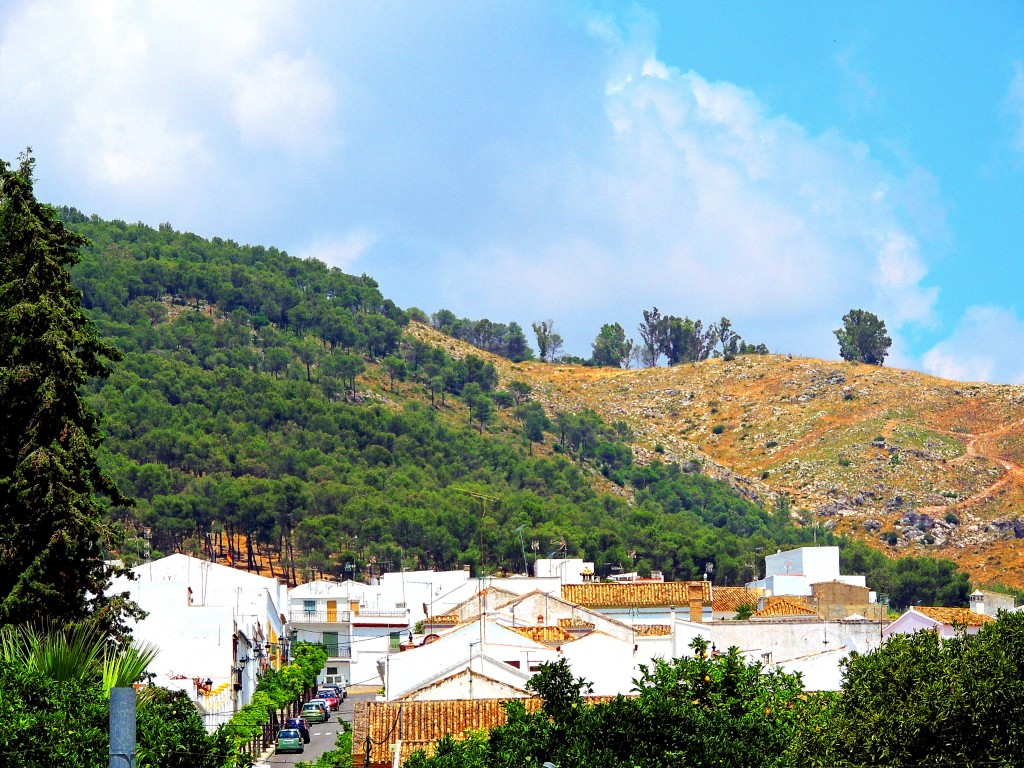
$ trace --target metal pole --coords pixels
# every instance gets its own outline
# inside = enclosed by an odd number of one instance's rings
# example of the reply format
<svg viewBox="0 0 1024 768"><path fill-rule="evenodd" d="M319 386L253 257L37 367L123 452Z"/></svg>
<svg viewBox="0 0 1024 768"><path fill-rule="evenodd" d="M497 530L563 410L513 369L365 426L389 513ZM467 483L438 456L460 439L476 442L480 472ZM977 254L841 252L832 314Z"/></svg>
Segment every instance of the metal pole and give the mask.
<svg viewBox="0 0 1024 768"><path fill-rule="evenodd" d="M133 687L111 688L110 693L109 726L109 768L136 768L136 692Z"/></svg>

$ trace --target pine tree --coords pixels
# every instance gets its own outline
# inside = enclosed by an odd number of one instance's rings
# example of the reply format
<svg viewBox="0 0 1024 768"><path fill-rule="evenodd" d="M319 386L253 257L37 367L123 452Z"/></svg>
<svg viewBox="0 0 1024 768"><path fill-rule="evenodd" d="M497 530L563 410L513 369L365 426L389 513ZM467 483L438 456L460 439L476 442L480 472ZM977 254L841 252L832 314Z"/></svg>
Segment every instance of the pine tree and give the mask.
<svg viewBox="0 0 1024 768"><path fill-rule="evenodd" d="M97 415L83 399L82 388L91 377L108 375L107 361L119 361L120 352L99 339L96 329L81 307L81 293L72 287L69 269L80 259L77 250L86 240L64 227L53 209L36 201L33 188L33 160L27 151L16 170L0 159L0 435L0 598L0 625L46 619L64 623L97 614L106 628L119 628L124 601L103 597L114 570L104 564L105 549L111 542L112 532L104 521L102 497L122 506L128 502L98 465L96 453L100 440Z"/></svg>

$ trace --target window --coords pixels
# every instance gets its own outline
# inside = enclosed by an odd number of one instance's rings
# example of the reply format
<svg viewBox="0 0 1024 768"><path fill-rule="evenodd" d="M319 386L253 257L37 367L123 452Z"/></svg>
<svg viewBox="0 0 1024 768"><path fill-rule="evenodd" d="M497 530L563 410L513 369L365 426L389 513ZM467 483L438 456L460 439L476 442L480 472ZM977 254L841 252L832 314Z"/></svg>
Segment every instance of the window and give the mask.
<svg viewBox="0 0 1024 768"><path fill-rule="evenodd" d="M316 612L316 601L312 599L303 600L303 609L306 614L312 614Z"/></svg>

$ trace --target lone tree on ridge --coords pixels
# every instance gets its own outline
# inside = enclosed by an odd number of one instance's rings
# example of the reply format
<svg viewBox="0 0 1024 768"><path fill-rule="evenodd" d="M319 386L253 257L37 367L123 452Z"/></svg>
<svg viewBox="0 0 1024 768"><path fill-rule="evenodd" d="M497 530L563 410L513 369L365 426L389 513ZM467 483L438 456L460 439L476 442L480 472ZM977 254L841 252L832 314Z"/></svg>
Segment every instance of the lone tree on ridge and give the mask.
<svg viewBox="0 0 1024 768"><path fill-rule="evenodd" d="M873 313L859 309L852 309L843 318L843 327L834 331L839 343L841 357L845 360L882 366L893 340L886 334L885 323Z"/></svg>

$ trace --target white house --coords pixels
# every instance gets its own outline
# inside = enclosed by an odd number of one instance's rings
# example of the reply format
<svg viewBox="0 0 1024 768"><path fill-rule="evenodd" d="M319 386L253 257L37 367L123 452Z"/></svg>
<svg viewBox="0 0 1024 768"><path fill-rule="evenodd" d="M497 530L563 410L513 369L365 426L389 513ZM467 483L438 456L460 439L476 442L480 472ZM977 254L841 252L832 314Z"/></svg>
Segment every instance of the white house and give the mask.
<svg viewBox="0 0 1024 768"><path fill-rule="evenodd" d="M512 628L500 624L492 618L466 623L434 641L382 658L378 675L388 701L410 696L414 693L469 670L479 677L475 679L476 686L471 695L461 686L449 689L449 693L457 693L456 698L492 698L495 694L495 686L525 690L525 683L542 662L556 660L559 654L556 650L521 634ZM467 687L473 678L467 675L464 681ZM440 694L436 691L429 697L436 698ZM483 682L484 677L493 682Z"/></svg>
<svg viewBox="0 0 1024 768"><path fill-rule="evenodd" d="M283 611L287 601L287 587L276 580L179 553L132 568L135 580L122 577L114 580L107 594L127 593L149 616L131 627L135 640L155 644L161 651L148 669L157 685L186 691L205 717L208 728L214 728L251 700L260 672L270 666L279 667L286 660L287 648Z"/></svg>
<svg viewBox="0 0 1024 768"><path fill-rule="evenodd" d="M887 639L895 634L910 634L923 630L934 630L943 638L953 637L961 628L968 634L976 634L984 624L996 620L989 615L964 608L915 606L908 609L905 613L885 627L883 631L883 638Z"/></svg>
<svg viewBox="0 0 1024 768"><path fill-rule="evenodd" d="M1013 596L979 589L970 594L970 608L973 612L997 618L999 611L1010 611L1015 610L1015 600Z"/></svg>
<svg viewBox="0 0 1024 768"><path fill-rule="evenodd" d="M379 660L397 648L402 639L411 629L410 611L394 593L384 591L379 585L372 586L353 581L335 582L317 580L291 589L289 609L289 624L293 640L323 643L328 650L328 658L322 676L323 681L357 685L379 685L377 666Z"/></svg>
<svg viewBox="0 0 1024 768"><path fill-rule="evenodd" d="M823 546L821 547L805 547L779 552L765 557L766 573L765 578L747 583L746 588L763 590L766 595L773 596L787 595L798 596L808 596L812 594L811 584L836 581L855 586L866 587L866 577L861 575L840 575L839 550L838 546Z"/></svg>

